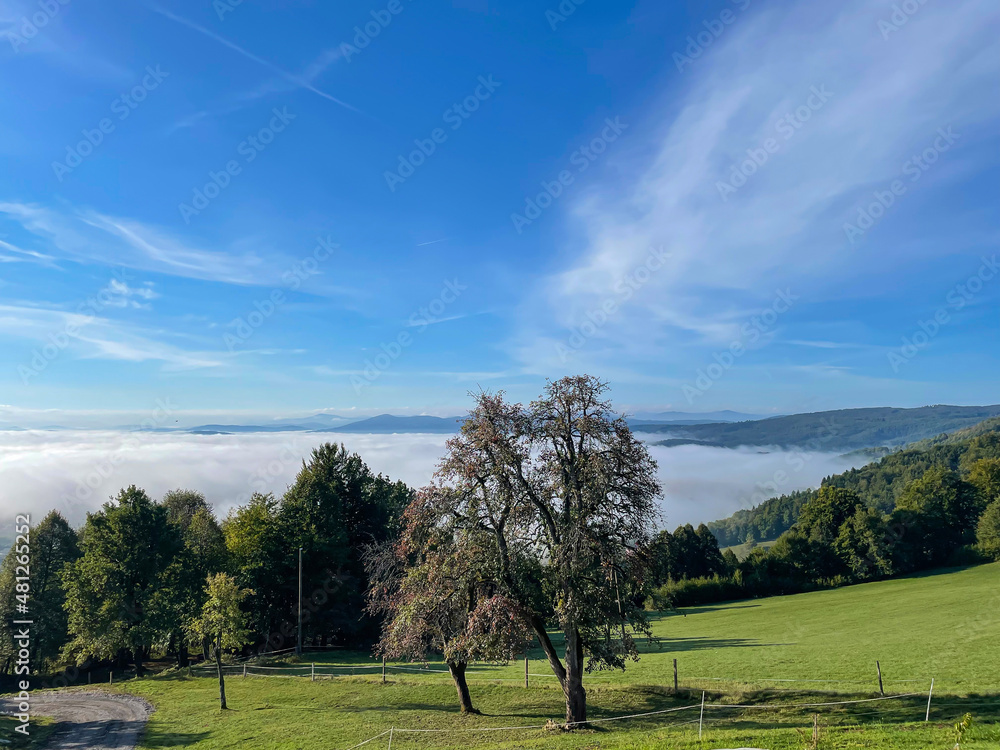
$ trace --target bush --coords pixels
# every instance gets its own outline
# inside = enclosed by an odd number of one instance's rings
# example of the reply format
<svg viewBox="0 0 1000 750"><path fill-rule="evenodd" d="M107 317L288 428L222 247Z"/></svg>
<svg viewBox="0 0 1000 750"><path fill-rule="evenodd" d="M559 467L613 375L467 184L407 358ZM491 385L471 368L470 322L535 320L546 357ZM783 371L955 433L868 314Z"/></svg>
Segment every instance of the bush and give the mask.
<svg viewBox="0 0 1000 750"><path fill-rule="evenodd" d="M993 560L1000 560L1000 499L996 499L989 504L979 520L977 531L977 546L982 554Z"/></svg>
<svg viewBox="0 0 1000 750"><path fill-rule="evenodd" d="M953 551L946 563L948 567L961 567L981 564L990 560L977 546L971 545L966 545Z"/></svg>
<svg viewBox="0 0 1000 750"><path fill-rule="evenodd" d="M715 576L711 577L684 579L677 581L669 581L651 592L652 607L659 610L677 607L688 607L746 598L747 592L730 577Z"/></svg>

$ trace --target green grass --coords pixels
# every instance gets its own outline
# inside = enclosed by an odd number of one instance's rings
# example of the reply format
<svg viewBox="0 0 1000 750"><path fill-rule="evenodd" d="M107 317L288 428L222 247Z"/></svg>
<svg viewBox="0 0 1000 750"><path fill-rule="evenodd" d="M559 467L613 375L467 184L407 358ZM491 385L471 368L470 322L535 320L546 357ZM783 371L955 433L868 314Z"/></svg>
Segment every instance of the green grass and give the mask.
<svg viewBox="0 0 1000 750"><path fill-rule="evenodd" d="M744 560L750 553L753 549L746 543L734 545L721 549L724 552L731 549L740 561ZM756 542L755 546L764 549L768 549L775 544L775 540L769 540L765 541Z"/></svg>
<svg viewBox="0 0 1000 750"><path fill-rule="evenodd" d="M49 718L32 716L29 725L29 736L25 737L21 733L13 731L21 722L9 717L0 716L0 747L15 750L36 750L44 747L47 740L56 726Z"/></svg>
<svg viewBox="0 0 1000 750"><path fill-rule="evenodd" d="M968 748L1000 748L1000 563L979 567L801 595L691 609L655 618L653 628L661 644L646 647L641 659L624 673L600 673L587 679L592 720L700 703L702 689L708 690L708 703L792 704L877 697L875 659L881 660L887 693L919 693L903 699L842 707L762 709L708 709L704 744L697 739L697 725L664 726L698 719L698 710L600 724L597 729L569 733L536 729L490 732L459 732L463 729L544 724L563 715L561 691L551 677L533 677L530 689L523 688L523 664L478 665L471 677L473 699L484 716L461 716L457 711L454 690L446 675L394 672L384 686L379 675L311 681L307 678L228 678L231 711L218 711L216 682L212 678L158 677L115 687L148 697L157 706L143 747L187 747L220 749L252 746L256 750L344 750L390 727L448 730L442 733L394 734L393 748L416 750L494 745L512 748L698 748L729 747L803 748L808 744L799 731L811 735L813 711L820 715L820 748L952 748L951 724L969 710L978 721L967 739ZM374 664L367 654L330 653L305 656L321 670L333 663ZM930 677L936 677L931 723L923 723ZM681 692L672 694L672 658L679 660ZM771 682L767 679L843 680L857 682ZM388 736L366 745L371 750L388 750ZM528 665L532 673L547 674L547 668L536 658Z"/></svg>

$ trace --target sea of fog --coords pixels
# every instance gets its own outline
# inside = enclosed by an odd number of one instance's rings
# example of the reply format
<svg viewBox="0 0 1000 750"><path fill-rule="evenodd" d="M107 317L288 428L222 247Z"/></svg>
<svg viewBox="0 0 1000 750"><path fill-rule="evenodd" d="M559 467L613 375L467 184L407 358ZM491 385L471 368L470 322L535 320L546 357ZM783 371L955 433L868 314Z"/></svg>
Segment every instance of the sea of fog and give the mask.
<svg viewBox="0 0 1000 750"><path fill-rule="evenodd" d="M136 484L155 498L176 487L202 491L222 517L256 491L283 493L312 449L323 442L341 442L361 455L373 470L416 487L428 483L449 436L420 434L374 435L323 433L263 433L228 435L198 435L175 433L132 433L112 431L0 431L0 524L20 513L31 513L38 519L52 507L61 510L74 525L82 522L87 511L94 510L125 485ZM824 476L850 468L850 461L832 453L771 450L760 448L725 449L699 446L655 447L650 448L657 461L664 492L662 525L671 529L682 523L696 524L725 517L739 509L754 506L770 496L817 485ZM10 536L1 528L0 540Z"/></svg>

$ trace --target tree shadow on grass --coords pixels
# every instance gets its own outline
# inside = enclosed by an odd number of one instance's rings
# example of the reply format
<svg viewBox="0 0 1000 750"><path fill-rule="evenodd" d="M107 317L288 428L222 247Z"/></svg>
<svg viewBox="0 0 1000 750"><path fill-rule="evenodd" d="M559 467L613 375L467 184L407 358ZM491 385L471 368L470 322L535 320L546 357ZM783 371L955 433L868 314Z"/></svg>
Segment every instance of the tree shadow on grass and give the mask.
<svg viewBox="0 0 1000 750"><path fill-rule="evenodd" d="M762 605L751 600L738 600L736 601L714 605L706 605L686 607L680 607L675 610L666 610L646 613L650 622L657 622L677 617L736 609L741 610L758 608Z"/></svg>
<svg viewBox="0 0 1000 750"><path fill-rule="evenodd" d="M876 700L873 694L846 694L819 692L763 690L728 698L714 696L708 699L710 704L734 702L741 706L760 705L768 708L706 708L705 724L745 730L763 730L810 726L814 714L822 726L850 727L869 724L892 725L907 725L924 722L927 715L927 694ZM1000 721L1000 694L941 695L933 697L929 724L950 726L970 712L978 723L994 723Z"/></svg>
<svg viewBox="0 0 1000 750"><path fill-rule="evenodd" d="M458 705L438 704L411 702L413 703L394 703L390 705L369 705L339 706L335 710L350 713L365 713L370 712L383 713L416 711L460 714L460 709Z"/></svg>

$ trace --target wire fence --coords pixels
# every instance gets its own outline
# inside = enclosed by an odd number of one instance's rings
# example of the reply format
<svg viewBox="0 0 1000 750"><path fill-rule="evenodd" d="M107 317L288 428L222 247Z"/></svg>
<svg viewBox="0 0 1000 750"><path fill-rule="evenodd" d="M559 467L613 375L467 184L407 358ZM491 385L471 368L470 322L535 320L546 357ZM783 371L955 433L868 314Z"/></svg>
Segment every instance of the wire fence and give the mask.
<svg viewBox="0 0 1000 750"><path fill-rule="evenodd" d="M760 704L732 704L708 702L704 693L701 702L654 711L646 711L616 716L590 719L580 722L559 722L549 721L545 723L487 727L435 728L418 728L394 726L343 750L355 750L385 737L390 750L394 739L397 743L408 735L463 735L502 732L542 732L557 729L568 729L578 724L592 725L637 720L648 720L659 717L674 718L674 714L697 714L696 718L662 723L646 731L655 732L673 728L698 726L699 738L710 728L726 728L727 724L745 720L742 716L726 716L725 712L751 709L768 710L778 712L796 712L794 719L803 720L802 709L809 709L814 722L818 724L819 713L814 709L829 709L904 700L926 694L920 692L876 697L878 698L838 701ZM862 716L883 715L885 711L867 711L860 713L849 713L842 717L831 715L825 716L824 727L828 729L831 725L830 719L843 718L846 724L857 724ZM915 716L914 722L924 718Z"/></svg>
<svg viewBox="0 0 1000 750"><path fill-rule="evenodd" d="M432 666L416 666L412 664L361 664L353 663L335 664L322 662L285 665L266 665L252 664L253 657L224 663L223 670L226 675L234 674L252 676L344 677L379 673L383 671L387 674L421 674L451 679L449 669ZM875 678L867 680L835 678L817 679L813 678L721 677L684 676L684 687L701 686L702 683L724 683L736 685L790 685L829 686L846 685L879 689L879 683ZM523 683L525 677L554 681L558 678L552 673L521 672L517 677L497 675L495 666L477 668L473 666L466 670L466 678L493 681L510 681ZM902 685L929 684L932 677L916 678L895 678L885 677L882 682L886 685ZM203 662L190 668L192 675L199 676L217 673L217 666L208 662ZM935 678L937 685L961 685L963 681Z"/></svg>
<svg viewBox="0 0 1000 750"><path fill-rule="evenodd" d="M698 724L700 738L706 727L748 729L817 726L821 716L825 728L877 723L905 724L930 721L934 696L935 679L913 678L870 680L830 678L735 678L703 677L685 677L683 688L675 694L675 699L695 695L694 684L702 694L702 702L648 711L588 719L588 725L622 722L654 723L652 727L637 727L640 732L655 732L675 727L686 728ZM225 676L325 680L356 676L386 679L388 675L426 674L430 678L450 679L449 671L433 665L308 663L279 665L243 663L223 664ZM381 740L390 744L380 750L391 750L393 738L398 743L408 736L511 732L537 732L574 726L563 721L548 720L544 723L493 727L425 728L393 726L345 750L352 750ZM978 695L955 702L953 696L940 699L935 720L960 718L969 707L990 706L1000 715L1000 700L982 700L987 695ZM505 665L485 665L480 668L468 668L467 679L526 682L525 677L500 677L494 670ZM738 686L753 685L762 687L749 691L738 687L729 691L738 702L725 703L723 682ZM193 676L213 676L218 671L215 666L204 663L189 670ZM901 692L870 697L850 697L881 692L884 686L899 684ZM528 677L556 680L555 674L526 672ZM844 696L845 700L826 700L839 694ZM659 719L683 719L664 723ZM807 699L793 702L792 696ZM851 686L838 691L837 686Z"/></svg>

